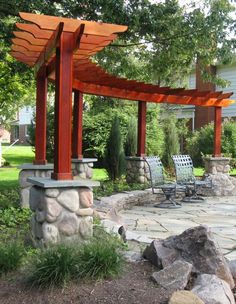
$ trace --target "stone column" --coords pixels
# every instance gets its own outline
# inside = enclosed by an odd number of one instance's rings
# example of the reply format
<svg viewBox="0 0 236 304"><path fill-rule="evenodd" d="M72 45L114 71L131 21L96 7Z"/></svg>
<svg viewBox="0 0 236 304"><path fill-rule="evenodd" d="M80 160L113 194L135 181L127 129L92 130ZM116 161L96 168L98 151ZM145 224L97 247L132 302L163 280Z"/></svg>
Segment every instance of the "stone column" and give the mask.
<svg viewBox="0 0 236 304"><path fill-rule="evenodd" d="M46 247L56 243L82 241L86 240L92 237L93 231L93 211L92 207L93 203L93 196L92 187L99 186L99 182L90 181L86 180L82 181L74 180L66 180L56 181L51 179L39 178L29 178L28 181L33 184L30 190L30 209L34 212L31 221L31 229L34 242L36 247Z"/></svg>
<svg viewBox="0 0 236 304"><path fill-rule="evenodd" d="M209 195L216 196L225 196L236 195L236 178L232 177L231 178L229 174L230 168L229 162L230 164L230 158L222 157L205 157L204 159L205 167L205 171L204 176L208 178L212 181L213 188L212 189L208 189L206 190L208 197Z"/></svg>
<svg viewBox="0 0 236 304"><path fill-rule="evenodd" d="M72 174L74 178L74 179L79 178L87 179L91 179L93 175L93 163L97 161L97 159L95 158L84 158L82 159L72 159Z"/></svg>
<svg viewBox="0 0 236 304"><path fill-rule="evenodd" d="M148 166L143 157L126 157L126 179L127 183L133 183L146 184L150 182L150 175Z"/></svg>
<svg viewBox="0 0 236 304"><path fill-rule="evenodd" d="M21 207L29 207L29 197L30 189L33 185L26 180L30 177L41 177L43 178L50 177L52 172L53 172L53 164L40 165L28 164L24 164L18 168L22 169L21 170L19 174L19 181L20 189L21 201L20 203Z"/></svg>

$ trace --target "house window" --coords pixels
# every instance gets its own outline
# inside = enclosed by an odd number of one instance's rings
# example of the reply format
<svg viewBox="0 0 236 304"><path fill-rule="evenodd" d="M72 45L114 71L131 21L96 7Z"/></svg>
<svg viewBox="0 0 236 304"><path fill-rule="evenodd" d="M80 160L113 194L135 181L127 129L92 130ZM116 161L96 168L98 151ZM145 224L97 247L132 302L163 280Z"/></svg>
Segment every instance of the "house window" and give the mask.
<svg viewBox="0 0 236 304"><path fill-rule="evenodd" d="M17 124L14 128L14 139L19 139L19 127Z"/></svg>

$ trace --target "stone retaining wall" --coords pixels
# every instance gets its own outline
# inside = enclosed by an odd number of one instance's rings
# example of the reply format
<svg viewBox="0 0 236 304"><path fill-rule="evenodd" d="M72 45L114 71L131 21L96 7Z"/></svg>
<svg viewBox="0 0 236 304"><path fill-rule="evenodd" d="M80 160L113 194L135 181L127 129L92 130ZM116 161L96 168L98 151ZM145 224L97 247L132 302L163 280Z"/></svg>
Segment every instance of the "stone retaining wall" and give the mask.
<svg viewBox="0 0 236 304"><path fill-rule="evenodd" d="M67 241L80 241L89 239L92 235L93 231L93 209L91 208L93 204L93 194L91 189L87 187L82 187L74 188L69 187L61 188L49 188L47 189L36 186L32 186L30 190L30 208L34 213L31 220L31 230L36 247L43 247L55 243Z"/></svg>
<svg viewBox="0 0 236 304"><path fill-rule="evenodd" d="M72 162L72 173L74 177L77 177L87 179L91 179L93 175L93 162L84 163L82 162Z"/></svg>
<svg viewBox="0 0 236 304"><path fill-rule="evenodd" d="M135 183L146 184L150 182L150 176L149 169L147 164L142 157L127 157L126 160L126 179L127 183Z"/></svg>

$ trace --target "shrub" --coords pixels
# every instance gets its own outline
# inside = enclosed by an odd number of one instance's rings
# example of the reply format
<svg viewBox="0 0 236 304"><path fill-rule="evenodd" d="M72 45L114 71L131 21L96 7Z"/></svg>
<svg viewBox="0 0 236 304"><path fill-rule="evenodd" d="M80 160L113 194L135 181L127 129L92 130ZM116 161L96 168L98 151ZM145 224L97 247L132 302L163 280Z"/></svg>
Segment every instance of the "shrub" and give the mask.
<svg viewBox="0 0 236 304"><path fill-rule="evenodd" d="M123 263L123 258L121 254L118 250L119 246L116 239L109 236L101 241L101 239L95 239L89 243L85 244L81 248L79 252L78 263L79 263L78 268L78 276L81 278L98 279L102 279L117 276L121 271Z"/></svg>
<svg viewBox="0 0 236 304"><path fill-rule="evenodd" d="M32 259L32 265L30 270L29 283L33 286L37 286L42 288L54 286L60 286L65 284L74 277L76 271L78 258L76 255L76 251L75 247L69 246L65 244L59 244L59 245L40 251L36 257Z"/></svg>
<svg viewBox="0 0 236 304"><path fill-rule="evenodd" d="M32 259L31 264L29 269L30 273L28 280L31 285L46 288L44 287L60 286L64 285L71 280L76 279L99 279L106 278L118 275L122 269L123 259L119 250L121 247L121 242L115 237L106 234L103 230L99 232L96 238L92 239L90 242L76 245L64 244L59 244L45 250L40 251L38 255Z"/></svg>
<svg viewBox="0 0 236 304"><path fill-rule="evenodd" d="M163 124L163 128L165 136L165 146L163 158L163 162L165 166L169 168L173 166L172 158L172 155L178 154L180 149L178 134L177 128L176 125L176 118L172 115L170 115L164 119Z"/></svg>
<svg viewBox="0 0 236 304"><path fill-rule="evenodd" d="M192 134L190 136L187 140L187 150L193 159L194 165L198 166L203 164L202 161L202 155L209 155L213 154L214 136L214 125L215 124L211 123L207 125L196 131ZM235 158L236 156L236 123L233 121L227 121L222 124L222 153L228 156Z"/></svg>
<svg viewBox="0 0 236 304"><path fill-rule="evenodd" d="M24 248L21 244L15 241L14 242L6 243L0 243L0 275L5 274L11 271L16 270L21 265L24 254L25 253Z"/></svg>
<svg viewBox="0 0 236 304"><path fill-rule="evenodd" d="M125 163L123 148L122 143L122 139L120 129L120 124L118 116L115 116L112 125L108 140L107 142L105 158L105 165L108 172L108 174L111 180L115 180L121 177L122 174L124 173Z"/></svg>
<svg viewBox="0 0 236 304"><path fill-rule="evenodd" d="M20 195L19 188L14 188L10 189L2 190L0 193L0 210L6 208L11 207L15 207L19 206L20 199Z"/></svg>
<svg viewBox="0 0 236 304"><path fill-rule="evenodd" d="M131 117L127 127L128 131L127 132L125 143L125 155L128 156L135 156L137 152L137 120L133 117Z"/></svg>

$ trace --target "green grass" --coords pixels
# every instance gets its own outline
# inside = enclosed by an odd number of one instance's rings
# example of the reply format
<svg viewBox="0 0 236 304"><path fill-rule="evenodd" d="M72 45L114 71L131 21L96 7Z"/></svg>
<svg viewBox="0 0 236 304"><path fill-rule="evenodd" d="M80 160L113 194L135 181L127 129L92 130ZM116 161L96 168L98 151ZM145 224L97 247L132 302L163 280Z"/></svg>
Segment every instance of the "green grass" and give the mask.
<svg viewBox="0 0 236 304"><path fill-rule="evenodd" d="M108 175L106 169L100 168L94 168L93 171L93 178L92 178L93 180L102 181L108 180Z"/></svg>
<svg viewBox="0 0 236 304"><path fill-rule="evenodd" d="M16 145L8 148L8 145L3 145L2 149L3 157L6 161L10 163L11 166L18 166L25 163L32 163L32 162L34 158L34 153L31 146L20 145Z"/></svg>
<svg viewBox="0 0 236 304"><path fill-rule="evenodd" d="M3 157L12 167L6 168L8 167L2 168L0 168L0 191L4 190L5 189L9 189L14 188L18 186L18 177L20 169L16 168L19 166L25 163L32 163L32 162L34 158L34 154L31 146L25 146L21 145L15 146L8 148L9 145L4 144L2 147Z"/></svg>

